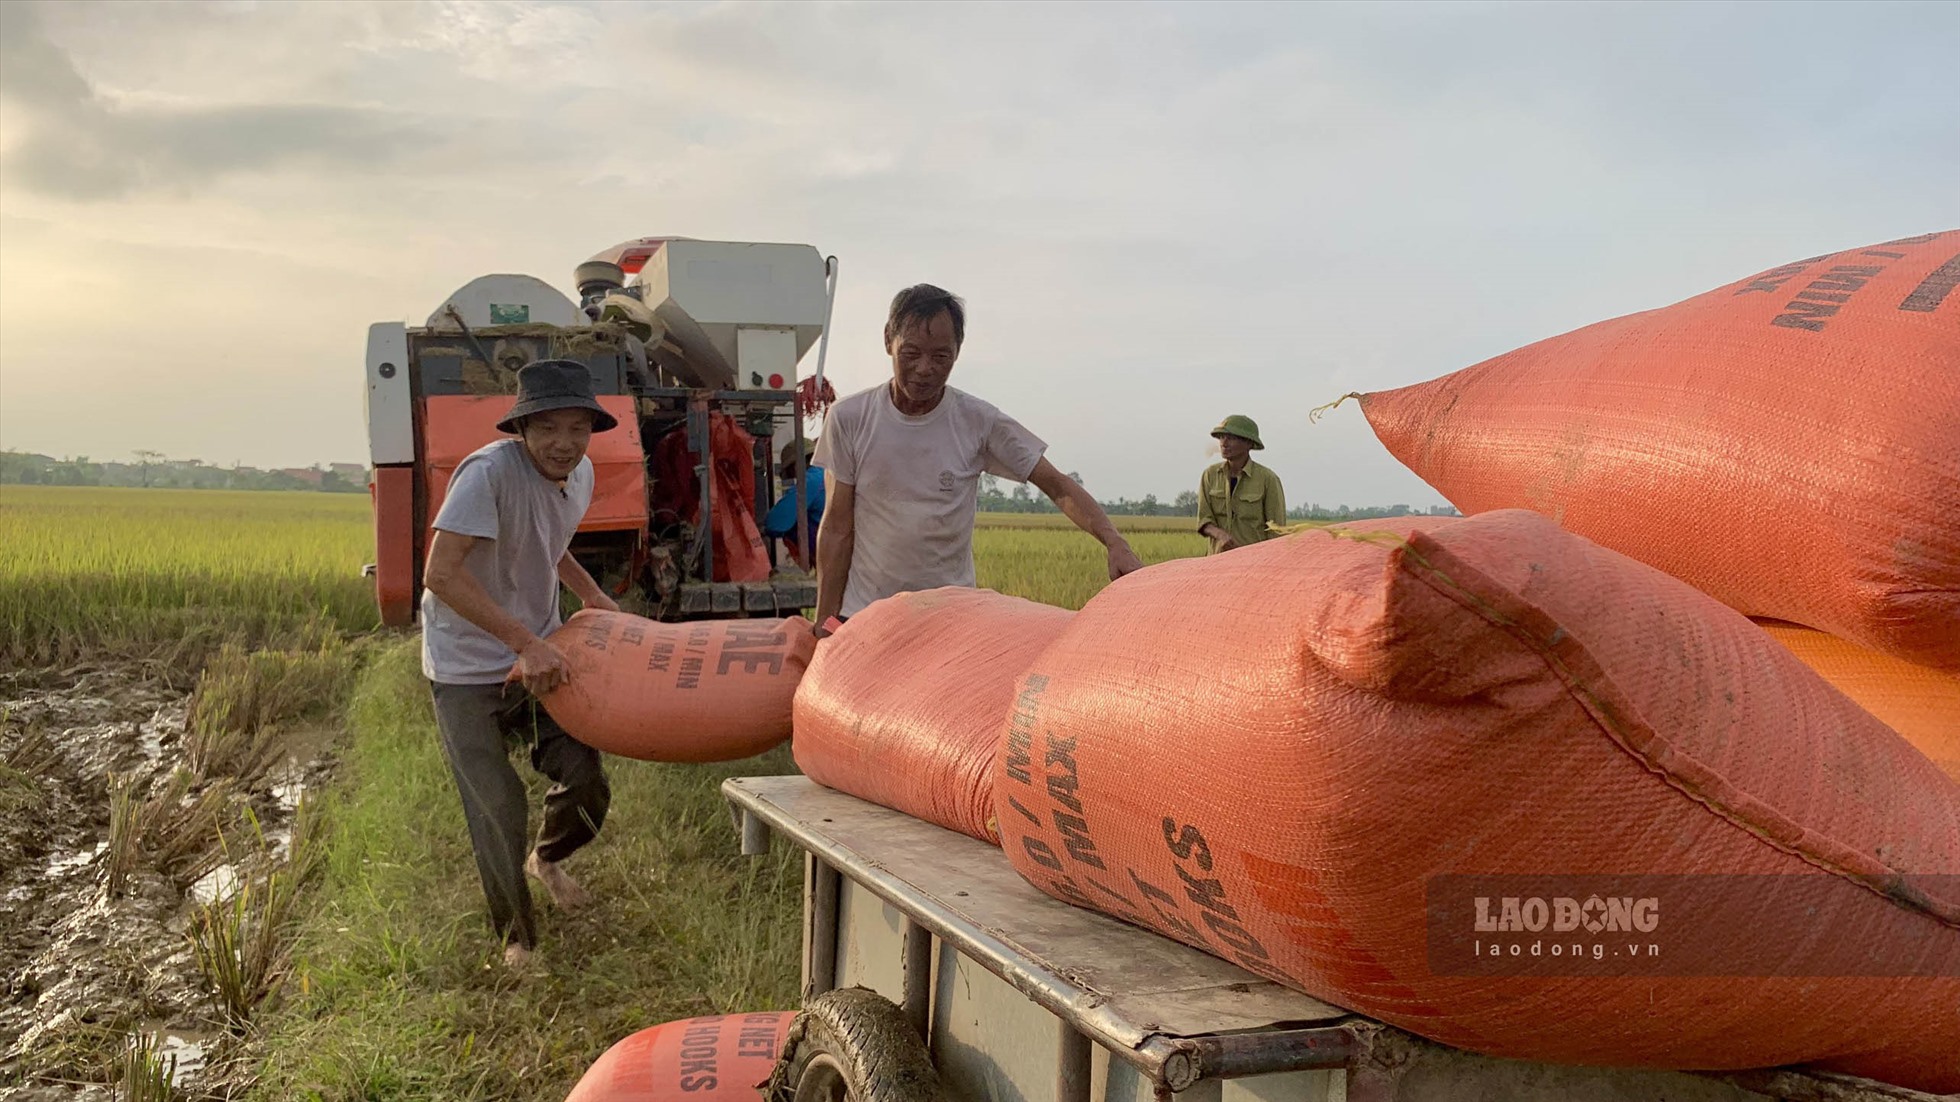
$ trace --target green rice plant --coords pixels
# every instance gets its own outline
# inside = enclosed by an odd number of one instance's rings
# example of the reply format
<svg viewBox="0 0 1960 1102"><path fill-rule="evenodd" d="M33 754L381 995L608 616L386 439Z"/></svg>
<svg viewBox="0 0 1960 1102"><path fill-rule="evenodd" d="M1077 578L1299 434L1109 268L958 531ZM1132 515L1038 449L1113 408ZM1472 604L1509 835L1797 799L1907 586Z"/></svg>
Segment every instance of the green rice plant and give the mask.
<svg viewBox="0 0 1960 1102"><path fill-rule="evenodd" d="M256 1007L276 989L285 977L289 961L299 883L289 868L274 868L247 879L235 893L199 907L192 921L190 935L194 956L207 985L229 1021L240 1030L248 1024Z"/></svg>
<svg viewBox="0 0 1960 1102"><path fill-rule="evenodd" d="M45 726L35 725L21 730L13 745L0 754L0 813L9 813L41 802L41 781L55 761L58 751L50 731ZM0 710L0 736L10 729L9 716L5 710Z"/></svg>
<svg viewBox="0 0 1960 1102"><path fill-rule="evenodd" d="M262 777L286 754L283 733L295 724L328 720L344 695L356 664L349 648L334 640L312 650L292 651L269 650L249 651L233 643L223 644L206 665L191 702L185 745L190 766L203 778L229 776L247 784Z"/></svg>
<svg viewBox="0 0 1960 1102"><path fill-rule="evenodd" d="M180 890L186 889L222 863L225 836L239 820L234 784L224 778L207 784L193 793L196 778L189 770L179 769L143 805L141 830L143 851L158 870L169 876Z"/></svg>
<svg viewBox="0 0 1960 1102"><path fill-rule="evenodd" d="M107 850L104 859L104 890L110 898L120 897L126 889L128 878L135 868L139 857L144 815L146 804L139 794L140 783L134 775L113 774L108 779L110 806L110 825Z"/></svg>
<svg viewBox="0 0 1960 1102"><path fill-rule="evenodd" d="M138 1033L131 1040L118 1061L115 1073L117 1102L173 1102L179 1095L173 1084L176 1070L175 1055L166 1056L161 1052L157 1036L150 1033Z"/></svg>
<svg viewBox="0 0 1960 1102"><path fill-rule="evenodd" d="M974 534L974 550L978 585L1004 593L1067 608L1079 608L1108 584L1107 551L1091 537L1074 528L1048 527L979 527ZM1125 534L1133 549L1147 565L1206 553L1206 540L1188 528L1182 531L1132 531Z"/></svg>
<svg viewBox="0 0 1960 1102"><path fill-rule="evenodd" d="M366 497L350 495L0 485L0 630L0 661L17 664L65 662L85 655L172 658L194 672L204 653L231 638L248 646L280 641L312 621L324 621L340 632L368 631L379 624L370 583L359 575L373 548L370 506Z"/></svg>
<svg viewBox="0 0 1960 1102"><path fill-rule="evenodd" d="M999 528L1044 530L1048 529L1075 530L1073 522L1061 513L983 513L976 514L976 529ZM1147 516L1112 516L1111 520L1123 533L1175 531L1196 531L1196 519L1190 514Z"/></svg>
<svg viewBox="0 0 1960 1102"><path fill-rule="evenodd" d="M288 975L293 942L299 923L298 900L324 866L320 818L312 802L302 798L292 818L284 861L279 860L256 814L248 807L243 808L241 834L250 838L253 851L237 858L237 864L254 870L233 894L199 906L193 917L190 933L194 956L208 987L235 1028L244 1029L257 1006L278 990Z"/></svg>

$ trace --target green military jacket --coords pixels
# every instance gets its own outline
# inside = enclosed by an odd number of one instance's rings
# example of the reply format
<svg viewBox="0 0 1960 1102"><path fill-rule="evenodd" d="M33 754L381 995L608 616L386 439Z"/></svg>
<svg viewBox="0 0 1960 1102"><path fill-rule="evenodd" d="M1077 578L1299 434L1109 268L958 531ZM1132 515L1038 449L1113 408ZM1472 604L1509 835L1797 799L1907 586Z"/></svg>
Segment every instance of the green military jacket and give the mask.
<svg viewBox="0 0 1960 1102"><path fill-rule="evenodd" d="M1221 461L1208 468L1201 478L1197 518L1199 530L1213 523L1226 531L1242 546L1259 542L1273 536L1267 524L1285 524L1286 508L1280 479L1272 470L1250 459L1235 483L1230 477L1225 463Z"/></svg>

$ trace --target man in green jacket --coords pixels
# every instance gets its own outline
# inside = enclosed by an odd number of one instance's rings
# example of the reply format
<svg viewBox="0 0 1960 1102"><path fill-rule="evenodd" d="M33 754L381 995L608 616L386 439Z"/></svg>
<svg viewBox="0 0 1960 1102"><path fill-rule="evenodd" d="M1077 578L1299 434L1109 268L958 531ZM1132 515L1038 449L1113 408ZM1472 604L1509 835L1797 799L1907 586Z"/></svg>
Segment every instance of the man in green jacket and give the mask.
<svg viewBox="0 0 1960 1102"><path fill-rule="evenodd" d="M1223 461L1208 467L1201 478L1198 508L1199 532L1210 540L1213 554L1263 541L1274 535L1268 526L1285 523L1286 509L1281 481L1272 470L1249 459L1251 451L1264 449L1256 422L1241 414L1226 417L1211 433L1219 443Z"/></svg>

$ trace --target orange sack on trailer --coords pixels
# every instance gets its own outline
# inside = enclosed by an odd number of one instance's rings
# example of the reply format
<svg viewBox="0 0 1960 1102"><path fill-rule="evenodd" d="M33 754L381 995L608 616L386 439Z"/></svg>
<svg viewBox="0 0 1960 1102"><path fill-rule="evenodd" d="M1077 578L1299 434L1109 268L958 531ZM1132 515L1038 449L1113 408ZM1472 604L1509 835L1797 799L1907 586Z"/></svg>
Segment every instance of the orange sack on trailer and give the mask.
<svg viewBox="0 0 1960 1102"><path fill-rule="evenodd" d="M1832 635L1796 625L1759 620L1759 626L1832 685L1914 745L1949 776L1960 782L1960 674L1930 669L1863 648Z"/></svg>
<svg viewBox="0 0 1960 1102"><path fill-rule="evenodd" d="M800 618L727 620L665 623L623 613L581 609L548 638L565 656L572 672L568 682L540 698L548 713L574 738L604 752L642 760L673 762L733 761L767 751L790 737L793 696L816 644L808 621Z"/></svg>
<svg viewBox="0 0 1960 1102"><path fill-rule="evenodd" d="M765 1012L685 1019L643 1029L612 1046L594 1062L567 1097L566 1102L761 1102L760 1084L769 1077L795 1015L791 1012Z"/></svg>
<svg viewBox="0 0 1960 1102"><path fill-rule="evenodd" d="M1960 1036L1960 786L1739 614L1679 581L1519 509L1461 519L1415 519L1305 532L1213 557L1169 562L1118 580L1089 602L1029 669L1003 744L995 792L1003 850L1021 874L1049 893L1177 938L1306 992L1447 1044L1494 1055L1559 1063L1730 1070L1807 1063L1937 1092L1960 1089L1951 1038Z"/></svg>
<svg viewBox="0 0 1960 1102"><path fill-rule="evenodd" d="M1801 260L1668 306L1587 326L1415 386L1362 395L1362 409L1386 448L1467 514L1517 506L1547 514L1572 531L1679 577L1748 615L1798 622L1924 665L1960 670L1960 292L1960 231L1949 230Z"/></svg>
<svg viewBox="0 0 1960 1102"><path fill-rule="evenodd" d="M952 587L895 595L867 606L821 645L796 694L793 748L800 771L820 784L997 845L993 802L994 758L1022 674L1071 619L1070 611L985 590Z"/></svg>

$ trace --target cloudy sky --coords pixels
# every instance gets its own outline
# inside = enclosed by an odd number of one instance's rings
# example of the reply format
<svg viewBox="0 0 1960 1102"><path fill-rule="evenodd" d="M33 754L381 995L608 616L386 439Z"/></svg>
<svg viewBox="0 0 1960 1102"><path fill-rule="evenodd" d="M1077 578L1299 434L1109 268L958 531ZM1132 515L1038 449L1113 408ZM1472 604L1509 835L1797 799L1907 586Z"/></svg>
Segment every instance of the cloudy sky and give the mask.
<svg viewBox="0 0 1960 1102"><path fill-rule="evenodd" d="M1306 411L1345 392L1410 384L1601 318L1664 304L1794 258L1960 224L1960 101L1952 94L1960 5L1287 5L406 3L9 3L0 4L0 447L109 459L143 448L220 463L291 465L365 458L360 373L369 322L423 319L455 287L486 271L528 271L567 289L576 262L617 240L655 234L813 244L843 264L829 372L845 391L875 384L890 368L878 345L884 304L899 285L931 280L969 299L969 340L953 381L1018 415L1101 497L1186 489L1208 457L1207 429L1229 411L1256 416L1293 502L1430 504L1442 500L1382 451L1351 404L1313 426Z"/></svg>

